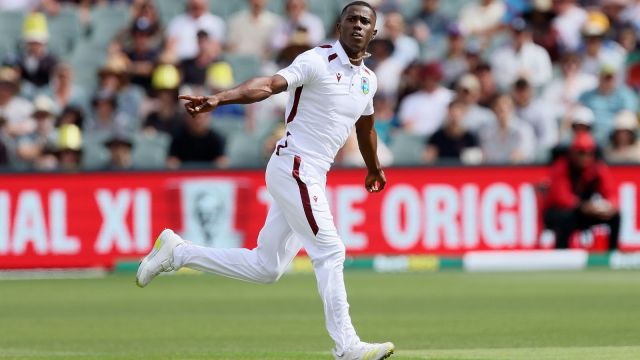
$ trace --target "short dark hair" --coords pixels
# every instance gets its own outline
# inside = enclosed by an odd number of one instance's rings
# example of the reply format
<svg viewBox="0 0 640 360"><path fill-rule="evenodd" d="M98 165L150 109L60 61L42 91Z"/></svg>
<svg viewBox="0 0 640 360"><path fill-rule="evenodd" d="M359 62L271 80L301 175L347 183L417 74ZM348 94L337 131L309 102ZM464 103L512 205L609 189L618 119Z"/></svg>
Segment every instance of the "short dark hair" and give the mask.
<svg viewBox="0 0 640 360"><path fill-rule="evenodd" d="M377 18L377 14L376 11L373 7L372 5L365 1L352 1L344 7L340 15L340 18L342 18L350 7L355 6L364 6L372 10L372 11Z"/></svg>

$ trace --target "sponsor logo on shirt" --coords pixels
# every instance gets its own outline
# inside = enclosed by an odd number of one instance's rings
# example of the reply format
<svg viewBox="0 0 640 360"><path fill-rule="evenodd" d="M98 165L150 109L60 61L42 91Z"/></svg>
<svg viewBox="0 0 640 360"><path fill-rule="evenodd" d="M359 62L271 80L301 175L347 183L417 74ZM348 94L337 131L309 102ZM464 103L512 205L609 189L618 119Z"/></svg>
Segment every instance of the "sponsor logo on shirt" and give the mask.
<svg viewBox="0 0 640 360"><path fill-rule="evenodd" d="M361 82L361 87L364 94L366 95L368 94L370 89L368 77L362 77Z"/></svg>

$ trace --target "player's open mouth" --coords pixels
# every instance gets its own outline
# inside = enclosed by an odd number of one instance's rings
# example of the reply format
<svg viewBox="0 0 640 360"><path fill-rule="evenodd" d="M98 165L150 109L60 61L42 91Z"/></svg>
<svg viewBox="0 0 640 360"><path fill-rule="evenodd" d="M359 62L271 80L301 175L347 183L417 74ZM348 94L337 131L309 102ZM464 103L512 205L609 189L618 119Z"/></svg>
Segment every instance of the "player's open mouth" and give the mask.
<svg viewBox="0 0 640 360"><path fill-rule="evenodd" d="M363 38L363 35L359 33L352 33L352 37L357 38Z"/></svg>

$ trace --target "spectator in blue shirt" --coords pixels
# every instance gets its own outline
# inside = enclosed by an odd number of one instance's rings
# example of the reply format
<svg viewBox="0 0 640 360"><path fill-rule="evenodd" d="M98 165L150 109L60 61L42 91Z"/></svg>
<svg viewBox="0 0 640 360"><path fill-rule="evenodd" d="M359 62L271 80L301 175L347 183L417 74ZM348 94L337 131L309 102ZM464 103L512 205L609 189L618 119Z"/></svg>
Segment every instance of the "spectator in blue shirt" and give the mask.
<svg viewBox="0 0 640 360"><path fill-rule="evenodd" d="M593 123L594 136L599 144L603 144L607 142L607 137L611 132L613 128L613 119L617 113L623 110L637 111L637 99L633 92L627 87L623 85L617 85L616 79L617 69L610 66L603 66L600 73L598 88L584 93L579 99L581 103L592 110L594 114L594 125Z"/></svg>

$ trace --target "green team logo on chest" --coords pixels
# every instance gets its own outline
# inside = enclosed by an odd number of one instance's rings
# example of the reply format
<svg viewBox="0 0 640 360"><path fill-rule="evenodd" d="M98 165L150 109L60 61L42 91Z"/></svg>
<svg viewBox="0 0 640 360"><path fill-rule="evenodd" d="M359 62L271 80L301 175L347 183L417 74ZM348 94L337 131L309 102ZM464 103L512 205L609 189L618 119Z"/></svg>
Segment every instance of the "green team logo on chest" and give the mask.
<svg viewBox="0 0 640 360"><path fill-rule="evenodd" d="M370 89L370 85L368 77L362 77L361 80L361 86L362 92L366 95L369 93Z"/></svg>

